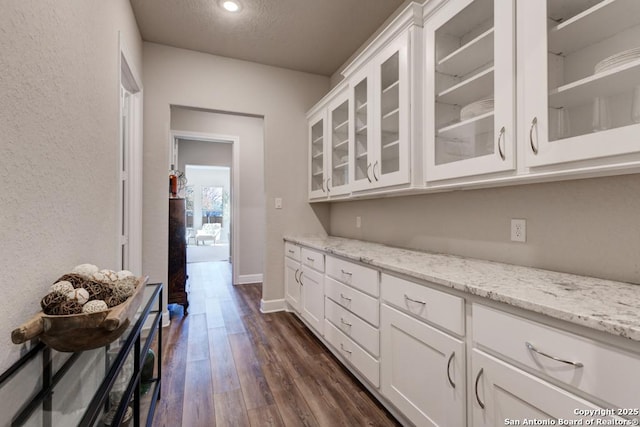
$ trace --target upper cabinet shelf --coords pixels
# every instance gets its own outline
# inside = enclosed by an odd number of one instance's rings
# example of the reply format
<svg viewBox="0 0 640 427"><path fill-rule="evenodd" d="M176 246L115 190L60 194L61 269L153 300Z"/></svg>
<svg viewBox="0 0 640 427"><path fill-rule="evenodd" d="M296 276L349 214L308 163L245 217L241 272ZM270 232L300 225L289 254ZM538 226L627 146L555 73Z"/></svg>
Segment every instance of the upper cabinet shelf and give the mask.
<svg viewBox="0 0 640 427"><path fill-rule="evenodd" d="M454 76L464 76L486 64L489 58L493 56L494 30L492 27L458 49L439 61L435 67L438 72Z"/></svg>
<svg viewBox="0 0 640 427"><path fill-rule="evenodd" d="M558 54L565 54L573 52L602 40L606 39L626 29L640 24L640 0L605 0L584 11L550 28L548 37L549 51Z"/></svg>
<svg viewBox="0 0 640 427"><path fill-rule="evenodd" d="M494 67L490 67L482 71L439 93L436 100L438 102L463 106L483 98L493 93L494 83Z"/></svg>

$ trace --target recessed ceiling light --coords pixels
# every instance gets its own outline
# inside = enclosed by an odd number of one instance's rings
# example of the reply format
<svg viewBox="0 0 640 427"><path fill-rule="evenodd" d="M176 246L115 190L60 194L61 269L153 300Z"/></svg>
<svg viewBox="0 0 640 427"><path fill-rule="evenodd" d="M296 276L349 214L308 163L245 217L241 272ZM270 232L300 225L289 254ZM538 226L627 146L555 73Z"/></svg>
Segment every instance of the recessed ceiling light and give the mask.
<svg viewBox="0 0 640 427"><path fill-rule="evenodd" d="M225 9L230 12L236 12L240 10L240 4L235 1L229 0L225 0L222 4L224 8Z"/></svg>

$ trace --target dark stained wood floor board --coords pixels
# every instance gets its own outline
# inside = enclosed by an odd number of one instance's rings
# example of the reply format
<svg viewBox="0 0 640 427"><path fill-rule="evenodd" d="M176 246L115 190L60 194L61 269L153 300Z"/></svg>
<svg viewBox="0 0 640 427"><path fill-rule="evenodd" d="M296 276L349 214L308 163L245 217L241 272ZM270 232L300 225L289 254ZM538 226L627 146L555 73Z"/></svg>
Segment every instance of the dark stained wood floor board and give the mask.
<svg viewBox="0 0 640 427"><path fill-rule="evenodd" d="M231 266L225 262L188 264L190 309L187 317L180 306L171 306L171 325L164 329L162 398L158 403L153 425L166 427L189 426L286 426L290 427L311 426L329 427L340 426L399 426L397 422L307 328L301 320L291 313L282 312L265 314L260 312L261 284L231 285Z"/></svg>

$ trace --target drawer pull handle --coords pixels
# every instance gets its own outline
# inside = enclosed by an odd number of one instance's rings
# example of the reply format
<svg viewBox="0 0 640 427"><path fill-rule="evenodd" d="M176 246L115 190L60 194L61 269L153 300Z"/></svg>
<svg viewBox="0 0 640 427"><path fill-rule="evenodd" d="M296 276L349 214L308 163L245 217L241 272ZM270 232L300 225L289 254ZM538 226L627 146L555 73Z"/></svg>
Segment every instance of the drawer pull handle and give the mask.
<svg viewBox="0 0 640 427"><path fill-rule="evenodd" d="M350 327L352 326L352 324L347 322L342 318L340 320L342 324Z"/></svg>
<svg viewBox="0 0 640 427"><path fill-rule="evenodd" d="M340 297L343 299L348 300L346 301L351 301L352 299L343 295L344 294L340 293Z"/></svg>
<svg viewBox="0 0 640 427"><path fill-rule="evenodd" d="M562 359L548 354L541 351L537 349L531 344L529 342L525 342L527 348L532 351L543 356L548 358L562 363L571 365L575 367L580 368L584 366L583 363L579 362L575 362Z"/></svg>
<svg viewBox="0 0 640 427"><path fill-rule="evenodd" d="M452 381L450 374L450 369L451 363L455 355L455 352L452 352L452 353L448 360L447 367L447 377L450 384L454 389L456 388L456 384Z"/></svg>
<svg viewBox="0 0 640 427"><path fill-rule="evenodd" d="M425 305L426 305L426 302L410 298L408 295L404 294L404 299L418 304Z"/></svg>
<svg viewBox="0 0 640 427"><path fill-rule="evenodd" d="M315 262L315 259L310 257L307 257L307 260L311 262Z"/></svg>
<svg viewBox="0 0 640 427"><path fill-rule="evenodd" d="M478 393L478 386L479 380L483 373L483 368L481 368L477 375L475 382L475 394L477 402L482 410L483 409L485 408L485 404L480 400Z"/></svg>
<svg viewBox="0 0 640 427"><path fill-rule="evenodd" d="M537 117L534 117L531 123L531 125L529 133L530 145L533 153L537 155L538 153L538 148L534 143L533 139L533 135L534 127L536 130L536 138L537 136Z"/></svg>
<svg viewBox="0 0 640 427"><path fill-rule="evenodd" d="M288 251L290 254L294 254L296 252L292 251L294 250L288 249Z"/></svg>
<svg viewBox="0 0 640 427"><path fill-rule="evenodd" d="M348 353L348 354L352 354L352 351L345 349L342 343L340 345L342 351Z"/></svg>
<svg viewBox="0 0 640 427"><path fill-rule="evenodd" d="M352 273L344 270L342 269L341 268L341 273L344 275L352 276Z"/></svg>

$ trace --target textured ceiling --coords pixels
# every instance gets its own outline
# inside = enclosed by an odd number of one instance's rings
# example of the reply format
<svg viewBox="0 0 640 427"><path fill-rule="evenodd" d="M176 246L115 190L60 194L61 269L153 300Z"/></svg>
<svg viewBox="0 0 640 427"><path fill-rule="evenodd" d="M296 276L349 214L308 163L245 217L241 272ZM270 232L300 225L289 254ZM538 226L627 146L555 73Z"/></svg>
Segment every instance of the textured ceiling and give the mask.
<svg viewBox="0 0 640 427"><path fill-rule="evenodd" d="M239 0L243 9L238 13L230 13L221 8L219 0L130 0L142 37L146 41L270 65L329 76L335 72L379 27L405 1L401 0Z"/></svg>

